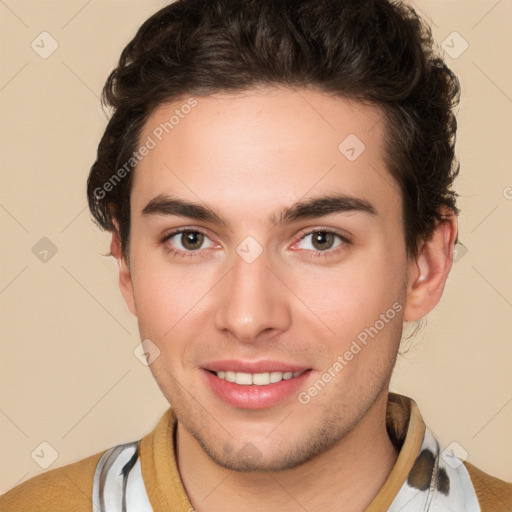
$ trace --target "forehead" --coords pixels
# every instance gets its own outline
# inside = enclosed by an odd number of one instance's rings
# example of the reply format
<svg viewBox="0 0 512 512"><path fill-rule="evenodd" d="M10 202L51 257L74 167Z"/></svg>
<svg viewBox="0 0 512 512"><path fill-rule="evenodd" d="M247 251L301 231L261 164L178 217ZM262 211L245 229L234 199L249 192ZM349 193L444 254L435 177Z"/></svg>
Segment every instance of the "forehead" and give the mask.
<svg viewBox="0 0 512 512"><path fill-rule="evenodd" d="M136 167L132 192L134 211L141 211L149 200L161 194L171 194L194 200L213 201L228 208L255 212L260 209L268 214L269 208L286 205L309 193L339 192L364 198L380 204L379 209L396 209L399 189L384 167L383 116L378 108L317 91L280 88L270 88L233 93L221 93L209 96L185 97L170 104L160 105L148 119L140 135L139 147L145 144L152 147ZM234 204L233 198L239 198L241 202Z"/></svg>

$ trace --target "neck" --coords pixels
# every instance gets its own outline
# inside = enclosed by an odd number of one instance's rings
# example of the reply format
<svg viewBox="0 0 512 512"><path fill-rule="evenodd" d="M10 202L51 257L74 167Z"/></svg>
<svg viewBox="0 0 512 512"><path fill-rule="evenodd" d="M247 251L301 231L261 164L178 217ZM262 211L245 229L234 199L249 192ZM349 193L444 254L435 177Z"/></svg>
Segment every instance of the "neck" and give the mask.
<svg viewBox="0 0 512 512"><path fill-rule="evenodd" d="M208 457L193 437L178 424L176 436L176 457L178 467L183 483L194 509L198 512L218 512L284 510L290 511L321 510L352 512L362 512L371 502L383 485L399 454L387 434L386 421L387 390L376 401L357 425L333 447L315 458L293 469L276 472L235 472L219 466Z"/></svg>

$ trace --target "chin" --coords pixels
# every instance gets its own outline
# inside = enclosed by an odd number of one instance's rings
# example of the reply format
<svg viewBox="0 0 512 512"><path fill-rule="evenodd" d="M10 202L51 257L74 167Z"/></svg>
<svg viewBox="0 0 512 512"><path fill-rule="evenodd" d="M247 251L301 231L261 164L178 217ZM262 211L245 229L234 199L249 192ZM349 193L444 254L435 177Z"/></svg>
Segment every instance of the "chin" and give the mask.
<svg viewBox="0 0 512 512"><path fill-rule="evenodd" d="M305 440L296 440L294 445L284 446L283 438L269 442L268 438L264 440L265 448L259 449L257 444L249 441L241 446L233 446L233 440L229 439L222 443L216 443L212 447L211 443L205 441L200 435L192 434L203 450L213 462L226 469L239 472L272 472L289 470L306 463L328 450L339 440L338 436L334 436L332 429L329 433L316 431L311 435L305 435ZM288 442L290 438L285 436ZM275 450L279 445L279 451Z"/></svg>

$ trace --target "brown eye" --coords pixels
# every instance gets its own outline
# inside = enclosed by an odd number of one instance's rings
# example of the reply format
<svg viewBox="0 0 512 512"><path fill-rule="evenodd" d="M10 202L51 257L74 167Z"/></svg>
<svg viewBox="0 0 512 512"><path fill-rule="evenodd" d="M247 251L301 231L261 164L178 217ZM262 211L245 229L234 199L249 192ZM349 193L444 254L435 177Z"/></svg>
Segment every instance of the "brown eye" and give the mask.
<svg viewBox="0 0 512 512"><path fill-rule="evenodd" d="M335 240L335 236L333 233L325 231L317 231L312 233L312 245L318 250L326 250L331 249L333 245Z"/></svg>
<svg viewBox="0 0 512 512"><path fill-rule="evenodd" d="M195 250L200 249L203 243L204 239L204 234L194 231L185 231L181 233L180 241L181 241L183 247L187 250Z"/></svg>
<svg viewBox="0 0 512 512"><path fill-rule="evenodd" d="M335 232L327 230L314 230L303 235L299 242L301 249L306 249L313 256L333 256L339 252L337 248L342 251L350 242L343 236ZM335 242L337 238L339 242Z"/></svg>
<svg viewBox="0 0 512 512"><path fill-rule="evenodd" d="M189 229L180 229L169 234L164 238L163 242L170 251L182 255L188 255L190 256L201 253L203 249L209 248L214 245L208 236L200 231Z"/></svg>

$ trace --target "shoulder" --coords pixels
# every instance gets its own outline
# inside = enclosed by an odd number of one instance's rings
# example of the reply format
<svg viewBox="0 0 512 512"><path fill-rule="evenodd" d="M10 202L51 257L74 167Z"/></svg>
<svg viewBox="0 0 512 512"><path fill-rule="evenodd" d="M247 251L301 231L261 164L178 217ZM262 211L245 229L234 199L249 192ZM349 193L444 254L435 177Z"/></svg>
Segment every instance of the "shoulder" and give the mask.
<svg viewBox="0 0 512 512"><path fill-rule="evenodd" d="M46 472L36 476L22 483L0 496L0 512L47 512L51 510L56 512L72 510L78 512L92 510L92 494L94 473L98 462L106 450L78 461Z"/></svg>
<svg viewBox="0 0 512 512"><path fill-rule="evenodd" d="M508 512L512 511L512 483L507 482L492 476L484 472L467 461L463 462L469 474L479 502L482 512Z"/></svg>

